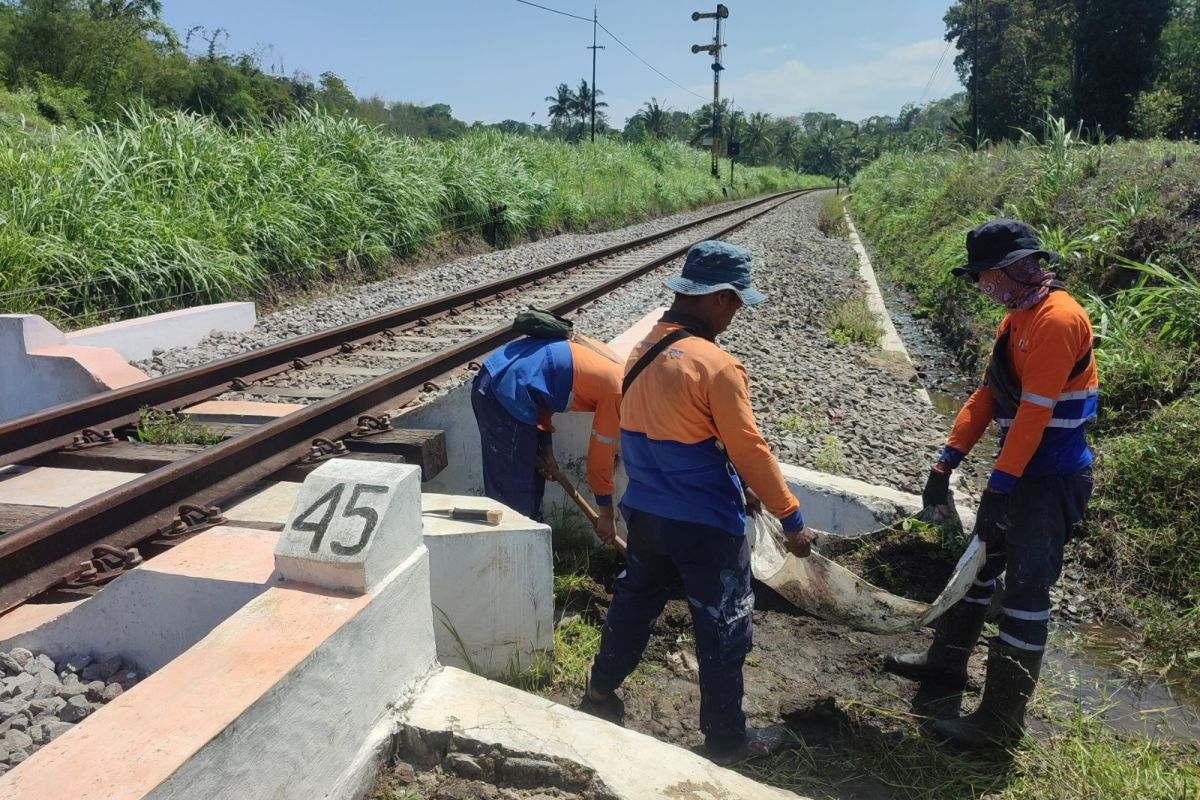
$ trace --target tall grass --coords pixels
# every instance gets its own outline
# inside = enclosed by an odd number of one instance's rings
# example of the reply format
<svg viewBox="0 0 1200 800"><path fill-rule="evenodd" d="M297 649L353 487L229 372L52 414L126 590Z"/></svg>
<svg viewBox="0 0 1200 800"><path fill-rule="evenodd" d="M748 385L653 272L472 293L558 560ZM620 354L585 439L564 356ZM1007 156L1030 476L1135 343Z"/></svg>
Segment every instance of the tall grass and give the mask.
<svg viewBox="0 0 1200 800"><path fill-rule="evenodd" d="M1091 440L1097 453L1096 542L1109 557L1099 578L1125 594L1142 612L1147 639L1166 659L1177 659L1200 671L1200 594L1193 587L1200 585L1200 479L1196 472L1200 417L1200 249L1200 144L1157 141L1092 144L1057 120L1049 120L1041 136L982 150L884 156L860 173L854 184L853 209L888 275L911 290L920 308L978 366L989 349L1001 311L969 283L952 277L949 270L965 259L965 232L986 218L1004 215L1022 219L1037 227L1044 246L1063 255L1054 269L1087 306L1094 324L1101 385L1101 416Z"/></svg>
<svg viewBox="0 0 1200 800"><path fill-rule="evenodd" d="M396 255L411 253L439 236L467 235L486 227L500 240L563 228L614 225L723 199L722 188L707 175L706 155L676 142L625 145L607 140L577 146L485 132L446 143L393 137L350 118L311 114L270 125L228 130L206 117L135 107L115 126L35 131L0 125L0 276L0 311L36 311L60 318L99 313L127 314L215 300L253 296L274 281L312 282L348 265L370 274ZM822 183L817 179L772 169L739 169L739 190L751 194Z"/></svg>

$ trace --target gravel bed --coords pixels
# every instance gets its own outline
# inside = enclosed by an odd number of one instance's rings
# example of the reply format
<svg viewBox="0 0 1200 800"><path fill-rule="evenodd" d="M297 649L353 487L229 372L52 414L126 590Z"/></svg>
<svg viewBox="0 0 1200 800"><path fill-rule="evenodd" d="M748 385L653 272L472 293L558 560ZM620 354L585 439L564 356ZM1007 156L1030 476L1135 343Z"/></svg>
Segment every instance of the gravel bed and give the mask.
<svg viewBox="0 0 1200 800"><path fill-rule="evenodd" d="M949 428L945 420L918 399L919 376L909 363L856 344L842 345L831 340L826 322L837 302L865 291L848 241L824 236L816 226L819 195L809 195L786 204L782 209L745 226L726 238L752 252L755 283L770 296L765 304L740 312L719 343L743 362L749 372L752 400L764 436L779 460L918 493ZM653 308L670 304L670 294L661 279L680 270L680 260L599 300L576 317L581 329L601 339L611 338Z"/></svg>
<svg viewBox="0 0 1200 800"><path fill-rule="evenodd" d="M0 775L20 764L41 747L69 730L96 710L129 689L146 676L131 662L117 655L100 662L87 655L76 655L57 663L46 654L36 654L23 647L6 652L0 651L0 730Z"/></svg>
<svg viewBox="0 0 1200 800"><path fill-rule="evenodd" d="M749 249L754 257L755 280L770 297L763 305L740 313L720 343L745 363L750 376L752 398L765 438L781 461L919 493L930 465L945 438L950 422L919 400L920 376L906 360L855 344L841 345L830 339L827 321L837 303L864 291L848 241L824 236L816 226L819 195L808 195L748 225L726 238ZM216 334L190 350L172 351L138 365L154 374L190 366L423 299L506 274L530 268L698 216L701 212L692 212L618 231L592 235L567 235L430 268L419 274L374 284L306 306L287 309L260 320L256 330L245 334ZM661 279L680 270L681 258L590 304L575 316L579 329L602 340L612 338L650 310L671 301ZM319 385L344 389L357 381L349 376L325 376ZM267 380L278 385L298 385L307 382L302 372ZM452 382L424 395L419 402L429 402L455 386ZM224 397L265 399L231 392ZM280 397L279 402L300 402Z"/></svg>
<svg viewBox="0 0 1200 800"><path fill-rule="evenodd" d="M207 337L194 347L166 350L132 364L154 377L266 346L283 340L340 325L546 265L639 236L661 231L741 203L741 201L696 209L607 232L590 234L563 234L484 254L417 268L408 274L363 285L343 293L281 310L261 318L253 330L246 332L219 332Z"/></svg>

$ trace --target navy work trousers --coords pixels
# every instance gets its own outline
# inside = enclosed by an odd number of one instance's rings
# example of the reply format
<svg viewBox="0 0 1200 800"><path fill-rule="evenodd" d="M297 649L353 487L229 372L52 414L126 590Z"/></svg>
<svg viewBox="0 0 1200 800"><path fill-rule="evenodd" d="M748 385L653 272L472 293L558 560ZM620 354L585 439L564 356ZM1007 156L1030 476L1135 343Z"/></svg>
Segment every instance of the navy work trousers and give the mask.
<svg viewBox="0 0 1200 800"><path fill-rule="evenodd" d="M536 467L540 448L551 443L551 434L514 418L489 392L490 376L485 369L481 369L473 382L471 395L472 405L480 436L485 495L538 522L543 520L542 508L545 485L545 478Z"/></svg>
<svg viewBox="0 0 1200 800"><path fill-rule="evenodd" d="M636 667L649 640L653 624L662 611L676 577L681 578L690 608L695 634L701 697L700 722L709 748L726 749L742 742L745 734L745 717L742 710L743 685L742 666L751 645L753 598L750 583L749 547L745 538L711 526L682 522L622 507L629 531L626 572L618 578L603 631L600 649L592 664L591 687L601 692L613 692Z"/></svg>
<svg viewBox="0 0 1200 800"><path fill-rule="evenodd" d="M1064 547L1073 528L1081 521L1093 489L1093 477L1090 469L1072 476L1039 476L1019 479L1010 497L1010 525L1005 544L994 552L990 547L988 559L962 602L989 605L995 592L997 577L1003 572L1005 577L999 638L1008 645L1027 651L1042 651L1046 646L1051 609L1050 590L1061 574Z"/></svg>

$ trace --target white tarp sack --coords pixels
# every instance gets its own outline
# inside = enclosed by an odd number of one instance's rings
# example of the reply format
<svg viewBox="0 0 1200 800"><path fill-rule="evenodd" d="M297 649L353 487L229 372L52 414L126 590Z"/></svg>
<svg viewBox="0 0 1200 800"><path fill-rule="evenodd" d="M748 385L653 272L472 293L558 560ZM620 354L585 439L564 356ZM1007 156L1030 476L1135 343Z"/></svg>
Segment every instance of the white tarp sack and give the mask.
<svg viewBox="0 0 1200 800"><path fill-rule="evenodd" d="M919 629L935 619L964 596L985 561L986 552L978 538L972 537L946 586L932 604L907 599L890 593L869 583L851 571L819 554L816 547L808 558L798 558L787 552L782 543L782 527L776 518L760 512L747 527L751 540L751 564L754 577L802 610L822 619L872 633L889 633ZM818 541L823 537L837 538L818 533Z"/></svg>

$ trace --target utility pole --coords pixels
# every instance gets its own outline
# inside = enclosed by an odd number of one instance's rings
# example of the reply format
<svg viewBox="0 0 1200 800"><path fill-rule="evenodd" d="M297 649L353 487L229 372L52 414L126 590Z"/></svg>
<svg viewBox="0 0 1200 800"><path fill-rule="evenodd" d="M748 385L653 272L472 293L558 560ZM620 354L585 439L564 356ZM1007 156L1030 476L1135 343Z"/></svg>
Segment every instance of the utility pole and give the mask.
<svg viewBox="0 0 1200 800"><path fill-rule="evenodd" d="M977 152L980 136L978 91L980 66L979 59L980 50L979 45L979 6L980 0L974 0L974 30L972 78L972 107L974 134L972 140L972 150Z"/></svg>
<svg viewBox="0 0 1200 800"><path fill-rule="evenodd" d="M597 98L596 75L596 51L599 49L607 49L603 46L597 46L597 31L598 21L596 9L594 6L593 21L593 45L589 48L592 52L592 76L591 99L591 140L594 144L595 139L596 125L596 108Z"/></svg>
<svg viewBox="0 0 1200 800"><path fill-rule="evenodd" d="M709 18L715 18L715 34L711 45L693 45L691 49L692 53L708 52L714 57L712 65L714 86L712 114L712 164L711 169L713 177L719 179L720 115L719 82L720 73L724 68L721 62L721 53L723 46L721 39L722 21L729 16L729 9L719 2L715 13L694 12L691 16L693 21Z"/></svg>

